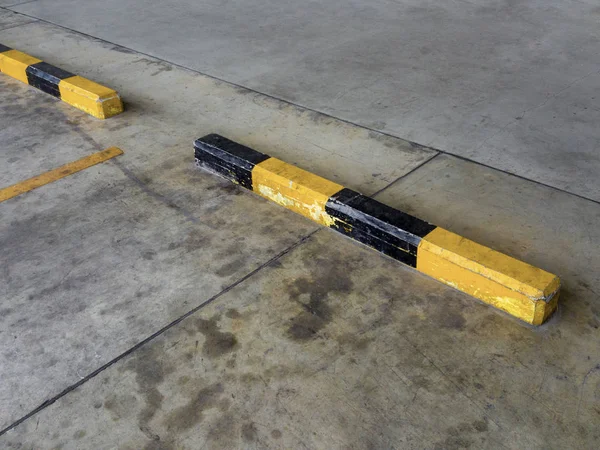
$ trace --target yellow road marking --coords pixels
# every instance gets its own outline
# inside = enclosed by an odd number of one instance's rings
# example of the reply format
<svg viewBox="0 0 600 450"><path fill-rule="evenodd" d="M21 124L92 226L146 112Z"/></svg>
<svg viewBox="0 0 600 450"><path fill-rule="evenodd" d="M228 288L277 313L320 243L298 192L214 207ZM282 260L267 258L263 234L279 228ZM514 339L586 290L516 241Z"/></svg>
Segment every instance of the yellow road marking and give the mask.
<svg viewBox="0 0 600 450"><path fill-rule="evenodd" d="M90 155L39 175L0 190L0 202L4 201L42 186L58 180L67 176L108 160L119 155L124 154L122 150L116 147L111 147L107 149Z"/></svg>

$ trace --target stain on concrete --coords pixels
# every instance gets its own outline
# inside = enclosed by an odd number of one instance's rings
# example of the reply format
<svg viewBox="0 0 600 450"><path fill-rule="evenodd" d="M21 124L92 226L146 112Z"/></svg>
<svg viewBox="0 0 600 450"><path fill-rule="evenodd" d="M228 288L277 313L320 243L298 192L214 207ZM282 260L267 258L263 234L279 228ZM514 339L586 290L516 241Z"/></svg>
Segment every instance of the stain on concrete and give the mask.
<svg viewBox="0 0 600 450"><path fill-rule="evenodd" d="M171 431L180 432L189 429L203 420L205 410L219 406L219 400L224 391L222 383L216 383L204 388L197 392L187 404L174 410L168 414L165 422L167 429Z"/></svg>
<svg viewBox="0 0 600 450"><path fill-rule="evenodd" d="M165 62L157 60L152 60L148 58L140 58L132 62L136 63L140 62L145 64L150 67L151 66L156 68L156 71L149 76L155 76L163 72L169 72L173 70L173 66Z"/></svg>
<svg viewBox="0 0 600 450"><path fill-rule="evenodd" d="M484 432L488 430L488 425L486 421L484 420L480 420L478 421L474 421L472 424L473 428L477 431L480 432Z"/></svg>
<svg viewBox="0 0 600 450"><path fill-rule="evenodd" d="M452 435L447 437L444 441L438 442L434 445L433 450L458 450L468 448L473 444L473 441L464 437Z"/></svg>
<svg viewBox="0 0 600 450"><path fill-rule="evenodd" d="M344 353L344 349L349 349L355 351L362 351L368 348L369 344L373 341L373 337L366 337L366 336L354 333L345 333L335 338L342 348L341 352Z"/></svg>
<svg viewBox="0 0 600 450"><path fill-rule="evenodd" d="M143 450L176 450L178 447L170 443L157 440L152 440L146 444L143 448Z"/></svg>
<svg viewBox="0 0 600 450"><path fill-rule="evenodd" d="M464 317L460 314L454 311L444 309L443 312L438 315L439 322L442 327L450 329L461 330L465 327L466 322Z"/></svg>
<svg viewBox="0 0 600 450"><path fill-rule="evenodd" d="M298 341L304 341L312 338L333 319L330 308L321 300L312 300L307 304L301 304L304 310L299 314L291 319L287 335L292 339Z"/></svg>
<svg viewBox="0 0 600 450"><path fill-rule="evenodd" d="M276 429L275 429L271 431L271 437L274 439L280 439L282 436L282 432L280 430Z"/></svg>
<svg viewBox="0 0 600 450"><path fill-rule="evenodd" d="M232 319L239 319L242 317L242 313L241 315L238 310L234 309L228 309L225 315L229 318Z"/></svg>
<svg viewBox="0 0 600 450"><path fill-rule="evenodd" d="M149 421L153 418L157 411L161 409L164 397L158 388L168 375L174 372L176 368L173 364L169 364L160 358L160 348L153 346L145 348L143 346L134 357L124 366L126 370L134 372L139 392L144 396L145 404L138 415L138 422L140 427L148 426Z"/></svg>
<svg viewBox="0 0 600 450"><path fill-rule="evenodd" d="M215 272L217 276L223 277L227 277L233 275L241 269L246 266L247 262L247 258L243 257L238 259L223 266Z"/></svg>
<svg viewBox="0 0 600 450"><path fill-rule="evenodd" d="M86 435L86 431L82 430L78 430L78 431L74 433L73 438L77 440L84 438Z"/></svg>
<svg viewBox="0 0 600 450"><path fill-rule="evenodd" d="M241 430L241 434L243 441L247 443L251 443L257 441L258 439L258 431L254 423L250 422L243 425L242 426Z"/></svg>
<svg viewBox="0 0 600 450"><path fill-rule="evenodd" d="M207 436L208 440L210 443L209 448L224 448L222 449L236 448L237 444L239 443L237 434L231 431L236 428L237 424L236 418L231 414L225 414L218 417L212 424Z"/></svg>
<svg viewBox="0 0 600 450"><path fill-rule="evenodd" d="M194 321L198 331L199 331L204 335L205 339L202 348L203 355L210 358L218 358L234 350L238 345L237 339L233 333L220 331L217 322L217 317L214 317L208 320L198 318Z"/></svg>
<svg viewBox="0 0 600 450"><path fill-rule="evenodd" d="M309 263L313 271L310 277L301 277L288 284L288 292L290 300L299 304L304 310L290 319L290 324L287 331L287 336L294 341L305 341L313 338L333 319L333 311L327 303L329 294L349 294L352 290L354 285L349 275L350 271L339 265L324 260L322 264L314 264L314 260ZM331 257L332 261L343 259ZM308 302L305 301L308 296Z"/></svg>
<svg viewBox="0 0 600 450"><path fill-rule="evenodd" d="M149 439L153 441L158 441L160 440L160 436L152 431L149 426L140 426L140 431L142 431L146 436Z"/></svg>

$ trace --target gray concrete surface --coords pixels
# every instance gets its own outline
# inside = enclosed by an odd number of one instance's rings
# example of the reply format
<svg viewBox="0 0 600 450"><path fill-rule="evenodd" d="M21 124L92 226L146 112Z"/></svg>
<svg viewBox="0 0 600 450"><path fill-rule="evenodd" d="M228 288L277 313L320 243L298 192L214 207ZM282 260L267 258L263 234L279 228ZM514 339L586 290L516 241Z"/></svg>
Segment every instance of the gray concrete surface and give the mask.
<svg viewBox="0 0 600 450"><path fill-rule="evenodd" d="M599 161L598 153L600 109L597 91L600 84L600 8L596 0L487 0L442 2L431 0L337 0L302 2L274 0L200 1L108 0L104 2L75 0L38 0L17 6L12 9L95 36L348 120L535 180L600 201Z"/></svg>
<svg viewBox="0 0 600 450"><path fill-rule="evenodd" d="M598 256L589 242L597 242L598 205L450 157L439 157L383 192L387 202L425 206L425 215L447 221L451 228L562 273L566 285L558 314L544 327L532 328L325 229L209 305L5 436L6 447L127 449L272 448L524 449L595 449L600 441L600 369L598 288ZM573 233L568 251L560 244L548 246L547 242L564 242L564 227ZM482 194L490 200L465 217ZM551 212L545 207L550 202L557 208ZM474 227L468 217L478 219Z"/></svg>
<svg viewBox="0 0 600 450"><path fill-rule="evenodd" d="M360 128L38 21L0 31L0 41L119 90L128 106L124 114L102 122L0 74L0 128L2 183L29 177L51 166L116 144L126 155L0 204L0 429L10 425L62 391L72 389L0 437L0 448L125 449L271 448L526 449L597 449L600 441L600 280L597 272L600 204ZM368 194L382 190L378 199L561 275L564 285L559 311L548 324L535 329L334 233L317 225L192 167L192 139L214 130ZM135 346L189 312L190 316L140 346Z"/></svg>
<svg viewBox="0 0 600 450"><path fill-rule="evenodd" d="M7 10L2 9L0 12L0 30L8 29L31 22L36 20Z"/></svg>
<svg viewBox="0 0 600 450"><path fill-rule="evenodd" d="M126 113L102 122L6 76L1 76L0 115L2 142L2 187L113 145L121 147L126 153L115 162L104 164L0 204L0 218L2 307L0 385L0 428L4 428L47 400L247 274L318 227L286 210L273 215L271 205L193 167L193 140L215 130L367 192L375 192L436 154L384 136L372 137L369 132L182 70L39 22L0 32L0 41L57 64L56 55L61 55L60 67L118 89L126 100Z"/></svg>

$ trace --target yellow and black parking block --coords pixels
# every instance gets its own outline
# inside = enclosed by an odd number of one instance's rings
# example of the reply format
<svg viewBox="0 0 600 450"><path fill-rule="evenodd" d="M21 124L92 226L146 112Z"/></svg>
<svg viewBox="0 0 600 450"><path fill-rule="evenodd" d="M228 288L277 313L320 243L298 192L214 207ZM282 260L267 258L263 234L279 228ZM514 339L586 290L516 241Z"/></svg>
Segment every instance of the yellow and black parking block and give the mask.
<svg viewBox="0 0 600 450"><path fill-rule="evenodd" d="M117 92L87 79L56 67L29 55L0 44L0 72L39 89L97 118L104 119L123 112L123 104Z"/></svg>
<svg viewBox="0 0 600 450"><path fill-rule="evenodd" d="M386 205L352 190L277 159L236 143L216 134L211 134L195 141L195 158L198 166L224 177L262 196L365 244L446 284L464 292L531 324L541 325L557 307L560 287L560 279L555 275L484 246Z"/></svg>

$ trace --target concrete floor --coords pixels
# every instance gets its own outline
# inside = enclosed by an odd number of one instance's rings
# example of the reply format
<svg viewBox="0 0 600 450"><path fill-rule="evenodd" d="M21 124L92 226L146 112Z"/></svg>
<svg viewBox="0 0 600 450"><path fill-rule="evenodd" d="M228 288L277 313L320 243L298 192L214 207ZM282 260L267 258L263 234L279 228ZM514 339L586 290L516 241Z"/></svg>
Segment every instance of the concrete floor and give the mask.
<svg viewBox="0 0 600 450"><path fill-rule="evenodd" d="M0 10L0 41L119 90L126 102L127 112L102 122L0 74L1 165L1 187L112 145L121 147L126 155L0 204L0 358L0 429L12 428L0 436L0 447L11 449L165 449L234 448L597 449L600 441L600 281L598 252L600 204L586 199L307 110L45 22ZM565 283L558 312L548 324L535 329L347 239L193 167L193 139L210 132L218 132L367 194L377 193L380 200L560 275ZM566 159L557 169L575 171ZM44 0L20 7L43 7ZM340 20L355 17L344 9ZM595 137L588 132L579 137L584 141Z"/></svg>
<svg viewBox="0 0 600 450"><path fill-rule="evenodd" d="M457 0L442 2L435 0L336 0L301 2L289 0L238 0L225 2L218 0L104 0L30 0L12 9L182 65L338 117L599 201L600 195L598 144L600 137L600 96L600 7L597 0ZM19 0L0 0L12 5Z"/></svg>

